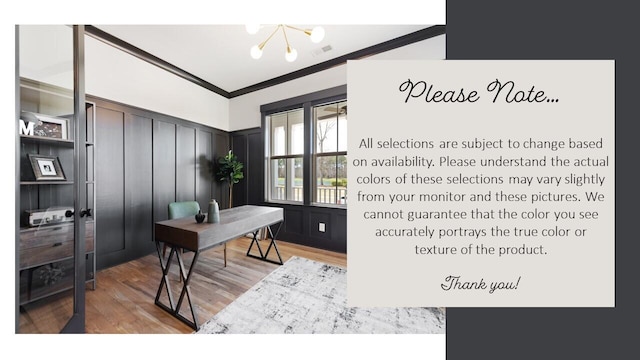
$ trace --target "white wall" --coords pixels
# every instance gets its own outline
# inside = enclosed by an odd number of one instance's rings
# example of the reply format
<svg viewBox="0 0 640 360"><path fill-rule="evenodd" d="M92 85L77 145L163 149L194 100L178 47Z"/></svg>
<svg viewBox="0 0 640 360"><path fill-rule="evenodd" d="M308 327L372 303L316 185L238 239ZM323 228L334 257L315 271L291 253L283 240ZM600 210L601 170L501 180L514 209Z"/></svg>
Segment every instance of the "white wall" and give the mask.
<svg viewBox="0 0 640 360"><path fill-rule="evenodd" d="M32 25L28 26L20 25L19 30L19 42L20 76L41 82L72 90L74 77L73 70L73 31L71 27L63 25Z"/></svg>
<svg viewBox="0 0 640 360"><path fill-rule="evenodd" d="M86 93L92 95L188 120L223 130L229 130L229 100L208 90L95 39L89 36L85 36L85 59Z"/></svg>
<svg viewBox="0 0 640 360"><path fill-rule="evenodd" d="M230 99L229 108L230 119L229 124L229 130L234 131L261 126L260 111L260 106L269 103L345 84L347 77L345 64L281 84ZM446 55L446 39L444 34L436 37L385 52L368 58L369 59L392 60L433 59L444 59Z"/></svg>
<svg viewBox="0 0 640 360"><path fill-rule="evenodd" d="M88 94L184 119L227 131L232 131L256 127L260 126L260 106L269 103L341 85L346 84L346 65L341 65L297 79L231 99L225 98L113 47L86 35L85 40L85 59L86 93ZM52 54L71 55L70 28L65 26L21 26L21 45L27 46L21 59L33 62L33 64L21 64L22 76L64 87L71 88L72 83L70 58L58 59L56 66L50 66ZM445 59L445 35L436 37L373 56L368 59L408 60L413 59ZM51 36L55 33L63 32L64 36L58 36L69 40L68 45L41 38L43 30ZM62 68L68 75L54 74ZM42 54L50 54L44 58ZM26 41L27 36L32 40Z"/></svg>

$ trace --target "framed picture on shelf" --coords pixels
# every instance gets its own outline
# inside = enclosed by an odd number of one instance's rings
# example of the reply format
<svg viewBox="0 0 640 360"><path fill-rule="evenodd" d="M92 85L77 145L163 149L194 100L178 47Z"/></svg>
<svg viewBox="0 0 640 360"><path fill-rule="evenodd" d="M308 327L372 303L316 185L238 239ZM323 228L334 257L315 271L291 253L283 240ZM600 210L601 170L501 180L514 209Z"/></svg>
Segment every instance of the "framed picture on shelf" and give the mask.
<svg viewBox="0 0 640 360"><path fill-rule="evenodd" d="M20 119L20 133L24 135L63 139L68 139L68 120L63 118L54 117L31 112L22 111Z"/></svg>
<svg viewBox="0 0 640 360"><path fill-rule="evenodd" d="M64 173L59 161L58 157L54 156L43 155L33 154L26 154L31 164L34 174L36 181L65 180L66 180Z"/></svg>

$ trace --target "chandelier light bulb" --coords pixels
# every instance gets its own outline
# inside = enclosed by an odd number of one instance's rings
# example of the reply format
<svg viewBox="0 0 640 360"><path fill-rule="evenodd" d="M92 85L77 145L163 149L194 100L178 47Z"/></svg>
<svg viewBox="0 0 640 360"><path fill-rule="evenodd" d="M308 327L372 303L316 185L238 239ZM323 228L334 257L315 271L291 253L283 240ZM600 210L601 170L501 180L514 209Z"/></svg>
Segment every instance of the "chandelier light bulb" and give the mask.
<svg viewBox="0 0 640 360"><path fill-rule="evenodd" d="M313 28L313 29L310 36L311 40L313 43L317 43L321 42L324 38L325 34L325 32L324 28L320 26L317 26Z"/></svg>
<svg viewBox="0 0 640 360"><path fill-rule="evenodd" d="M257 33L258 32L260 28L260 24L246 24L245 27L247 32L252 35Z"/></svg>
<svg viewBox="0 0 640 360"><path fill-rule="evenodd" d="M299 31L310 37L310 38L313 43L319 43L324 39L325 31L323 27L317 26L312 29L304 29L289 25L283 24L278 24L275 28L265 40L257 45L254 45L250 50L250 54L253 59L260 59L263 54L263 49L276 33L280 31L282 32L286 46L285 53L285 59L289 62L293 62L297 59L298 53L296 49L292 47L287 36L287 32L286 29L290 29L290 31ZM252 25L248 24L245 25L247 32L254 34L262 27L259 25Z"/></svg>
<svg viewBox="0 0 640 360"><path fill-rule="evenodd" d="M295 61L297 58L297 50L293 49L295 48L287 47L287 50L285 56L286 61L291 62Z"/></svg>
<svg viewBox="0 0 640 360"><path fill-rule="evenodd" d="M258 60L256 59L260 59L263 53L262 49L258 46L260 45L255 45L251 48L250 53L252 58Z"/></svg>

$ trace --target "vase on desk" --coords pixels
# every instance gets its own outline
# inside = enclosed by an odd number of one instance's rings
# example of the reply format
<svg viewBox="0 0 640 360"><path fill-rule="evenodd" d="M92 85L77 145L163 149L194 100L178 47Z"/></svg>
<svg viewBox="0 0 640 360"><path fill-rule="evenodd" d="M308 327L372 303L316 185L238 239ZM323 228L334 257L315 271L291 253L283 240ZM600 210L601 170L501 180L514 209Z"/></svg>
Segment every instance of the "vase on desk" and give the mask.
<svg viewBox="0 0 640 360"><path fill-rule="evenodd" d="M216 200L212 199L209 204L208 215L208 222L211 223L216 223L220 222L220 219L219 206Z"/></svg>

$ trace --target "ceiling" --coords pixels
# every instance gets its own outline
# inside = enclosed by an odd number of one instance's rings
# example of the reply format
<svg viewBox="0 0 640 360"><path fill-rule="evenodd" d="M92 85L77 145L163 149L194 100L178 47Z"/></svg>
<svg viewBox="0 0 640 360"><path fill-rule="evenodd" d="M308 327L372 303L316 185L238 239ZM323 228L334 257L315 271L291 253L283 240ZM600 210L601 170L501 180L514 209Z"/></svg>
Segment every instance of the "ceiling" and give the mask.
<svg viewBox="0 0 640 360"><path fill-rule="evenodd" d="M232 92L320 63L432 26L430 25L322 25L326 34L321 43L312 43L306 35L299 31L288 29L286 33L291 46L298 51L298 59L293 62L287 62L284 57L286 48L284 37L281 31L277 32L264 47L262 57L255 61L250 55L250 47L262 42L276 29L276 25L262 25L258 33L252 35L247 32L244 25L92 25L103 31L153 55L228 92ZM297 27L310 29L317 25L291 24Z"/></svg>

